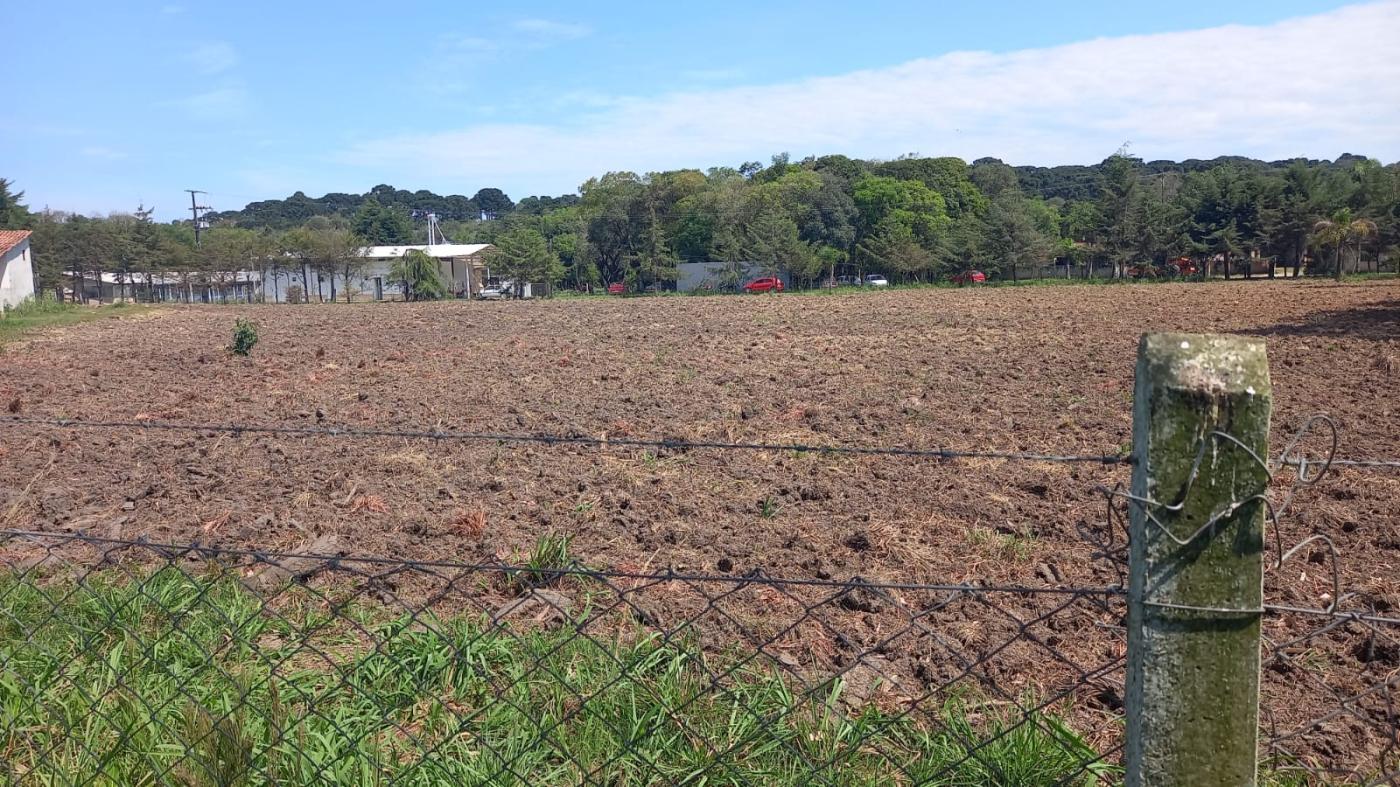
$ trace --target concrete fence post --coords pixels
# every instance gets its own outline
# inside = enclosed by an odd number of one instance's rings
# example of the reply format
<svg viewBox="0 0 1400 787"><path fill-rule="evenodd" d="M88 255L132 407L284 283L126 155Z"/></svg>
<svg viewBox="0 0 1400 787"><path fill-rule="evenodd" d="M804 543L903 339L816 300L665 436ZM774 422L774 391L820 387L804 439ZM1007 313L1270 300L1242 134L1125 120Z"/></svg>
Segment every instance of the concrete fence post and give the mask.
<svg viewBox="0 0 1400 787"><path fill-rule="evenodd" d="M1256 784L1264 503L1255 497L1266 490L1271 387L1263 341L1241 337L1157 333L1142 337L1137 361L1134 412L1128 623L1126 782L1129 787L1236 787Z"/></svg>

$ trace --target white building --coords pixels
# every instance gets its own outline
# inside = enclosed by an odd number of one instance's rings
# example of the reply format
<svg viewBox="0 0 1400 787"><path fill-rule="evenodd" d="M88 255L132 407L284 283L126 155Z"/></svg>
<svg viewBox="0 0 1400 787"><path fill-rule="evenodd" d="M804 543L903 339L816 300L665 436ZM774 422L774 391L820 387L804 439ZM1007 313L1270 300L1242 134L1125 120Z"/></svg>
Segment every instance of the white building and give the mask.
<svg viewBox="0 0 1400 787"><path fill-rule="evenodd" d="M0 309L14 308L27 298L35 297L36 292L34 271L30 243L30 230L0 230Z"/></svg>
<svg viewBox="0 0 1400 787"><path fill-rule="evenodd" d="M487 252L494 247L489 244L424 244L368 247L363 251L367 262L359 275L352 277L348 285L352 300L390 300L402 297L402 288L390 275L391 267L410 250L423 251L438 261L443 279L452 294L458 297L472 297L486 285L491 276L487 262ZM301 299L345 301L347 284L341 275L320 274L313 270L302 270L290 263L277 275L268 275L263 283L264 296L267 302L286 302L288 286L296 286L303 294Z"/></svg>

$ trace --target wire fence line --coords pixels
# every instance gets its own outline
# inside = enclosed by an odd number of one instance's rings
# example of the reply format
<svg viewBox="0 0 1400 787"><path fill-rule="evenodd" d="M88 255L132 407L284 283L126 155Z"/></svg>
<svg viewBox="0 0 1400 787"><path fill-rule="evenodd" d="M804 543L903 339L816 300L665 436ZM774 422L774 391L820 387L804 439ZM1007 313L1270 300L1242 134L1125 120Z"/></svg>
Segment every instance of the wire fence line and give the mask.
<svg viewBox="0 0 1400 787"><path fill-rule="evenodd" d="M1132 458L1119 454L1095 455L1064 455L1024 452L961 450L956 449L784 443L701 441L682 438L651 439L570 434L537 434L459 431L438 429L392 429L353 427L320 427L267 424L191 423L153 421L91 420L10 416L0 420L0 424L79 429L126 429L341 438L399 438L421 440L500 443L533 443L555 446L634 447L676 450L708 449L890 456L942 460L967 459L988 459L1035 462L1129 464Z"/></svg>
<svg viewBox="0 0 1400 787"><path fill-rule="evenodd" d="M1067 454L939 448L896 447L829 444L707 441L684 438L641 438L568 434L538 434L466 431L442 429L393 429L345 426L291 426L283 424L213 423L37 417L10 415L0 417L0 425L49 427L59 429L124 429L158 431L178 431L338 438L395 438L452 442L523 443L601 447L634 447L681 451L697 449L887 456L940 460L981 459L1031 462L1130 465L1135 461L1130 454ZM1370 469L1400 469L1400 459L1354 458L1337 457L1330 460L1331 466ZM1285 457L1278 460L1281 465L1296 466L1301 460Z"/></svg>
<svg viewBox="0 0 1400 787"><path fill-rule="evenodd" d="M1127 601L1124 581L1108 585L918 583L590 568L544 539L522 560L478 563L365 556L331 551L254 549L13 529L0 531L0 736L10 780L22 783L284 784L341 783L436 784L1096 784L1120 779ZM1332 591L1326 608L1272 602L1253 609L1190 607L1190 611L1260 616L1264 634L1260 752L1271 779L1384 784L1400 779L1400 624L1387 600L1343 588L1342 555L1326 533L1313 533L1285 549L1281 524L1300 494L1340 467L1387 469L1391 460L1337 460L1337 428L1326 418L1310 418L1275 458L1260 457L1227 432L1211 432L1197 445L1193 483L1208 450L1245 450L1269 483L1221 508L1219 518L1255 502L1264 506L1275 578L1295 558L1322 567ZM0 424L54 428L182 430L351 439L369 437L655 448L831 452L923 458L1132 464L1129 457L462 432L15 417ZM1080 530L1098 558L1127 571L1126 516L1135 506L1166 533L1156 515L1181 504L1132 494L1121 487L1100 489L1108 505L1104 522ZM1171 537L1187 546L1219 521L1213 516L1191 535ZM1303 450L1308 440L1329 444L1315 457Z"/></svg>

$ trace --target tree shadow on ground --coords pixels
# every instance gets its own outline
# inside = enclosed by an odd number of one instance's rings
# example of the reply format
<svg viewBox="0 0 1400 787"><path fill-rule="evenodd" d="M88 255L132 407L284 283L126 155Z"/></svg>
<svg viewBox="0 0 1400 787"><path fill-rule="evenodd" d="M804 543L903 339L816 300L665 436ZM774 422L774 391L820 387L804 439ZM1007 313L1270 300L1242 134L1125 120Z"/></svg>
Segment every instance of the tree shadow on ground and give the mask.
<svg viewBox="0 0 1400 787"><path fill-rule="evenodd" d="M1375 341L1400 340L1400 298L1380 303L1344 309L1313 312L1297 320L1249 330L1248 333L1265 336L1312 336L1361 339Z"/></svg>

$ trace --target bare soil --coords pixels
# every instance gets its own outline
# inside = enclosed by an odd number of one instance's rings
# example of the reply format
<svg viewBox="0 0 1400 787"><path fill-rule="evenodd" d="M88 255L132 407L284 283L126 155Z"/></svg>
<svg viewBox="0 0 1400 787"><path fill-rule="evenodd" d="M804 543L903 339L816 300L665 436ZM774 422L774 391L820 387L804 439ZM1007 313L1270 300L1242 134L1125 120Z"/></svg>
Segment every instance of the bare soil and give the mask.
<svg viewBox="0 0 1400 787"><path fill-rule="evenodd" d="M1400 284L1258 282L897 291L841 295L559 300L540 302L169 308L139 319L94 322L13 343L0 356L0 403L24 416L490 432L1098 454L1128 450L1136 342L1144 331L1226 332L1259 335L1268 341L1274 385L1274 452L1313 414L1328 413L1341 429L1341 457L1400 457ZM471 562L520 557L545 531L569 534L572 554L591 567L641 571L670 567L683 572L1048 587L1115 584L1119 575L1080 534L1105 525L1105 503L1094 487L1128 480L1127 466L704 450L689 451L119 430L56 430L9 424L0 433L0 511L4 527L290 550L333 533L355 554ZM1350 606L1392 615L1400 611L1400 471L1342 469L1299 497L1280 532L1285 545L1322 532L1337 542ZM948 624L969 653L1033 629L1041 641L988 656L982 678L1038 688L1121 654L1122 640L1093 611L1056 629L1057 614L1023 627L1052 601L1012 595L990 610L962 603ZM1359 626L1331 631L1308 665L1267 672L1266 700L1282 728L1328 711L1328 691L1359 691L1400 668L1395 648L1356 649L1368 634ZM1269 574L1267 596L1271 603L1326 607L1332 587L1326 563L1310 553ZM824 609L798 660L843 650L831 632L880 618L858 602ZM936 654L898 643L881 651L926 684ZM237 315L255 320L262 340L247 359L226 352ZM736 616L811 616L801 603L753 597ZM1323 734L1369 756L1377 746L1366 729ZM1289 618L1268 623L1271 638L1297 636L1322 621ZM1087 702L1115 711L1112 687Z"/></svg>

